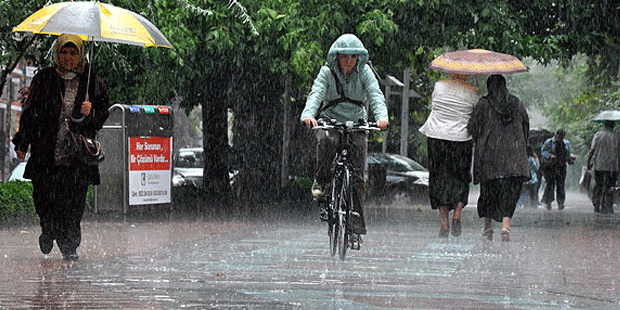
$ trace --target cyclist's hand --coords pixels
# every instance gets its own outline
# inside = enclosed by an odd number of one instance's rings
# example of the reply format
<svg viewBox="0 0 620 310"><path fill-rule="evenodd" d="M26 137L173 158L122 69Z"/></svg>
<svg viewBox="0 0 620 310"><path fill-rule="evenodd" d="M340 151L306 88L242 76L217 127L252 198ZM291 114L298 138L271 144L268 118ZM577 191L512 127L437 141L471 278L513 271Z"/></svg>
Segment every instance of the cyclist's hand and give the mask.
<svg viewBox="0 0 620 310"><path fill-rule="evenodd" d="M317 126L318 126L317 120L311 117L309 118L303 119L302 122L304 122L308 128L313 128Z"/></svg>
<svg viewBox="0 0 620 310"><path fill-rule="evenodd" d="M389 124L390 123L386 120L380 120L376 122L377 126L378 127L382 129L382 130L386 130Z"/></svg>

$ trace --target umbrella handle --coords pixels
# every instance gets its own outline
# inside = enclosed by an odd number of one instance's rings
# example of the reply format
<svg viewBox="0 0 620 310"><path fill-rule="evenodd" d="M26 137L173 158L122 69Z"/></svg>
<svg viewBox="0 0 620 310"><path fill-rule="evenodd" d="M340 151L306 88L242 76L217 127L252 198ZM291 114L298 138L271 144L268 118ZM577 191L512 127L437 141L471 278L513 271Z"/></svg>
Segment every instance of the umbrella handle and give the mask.
<svg viewBox="0 0 620 310"><path fill-rule="evenodd" d="M87 80L87 85L86 90L85 101L89 101L89 92L90 80L92 64L92 57L94 46L94 37L93 37L89 40L91 43L91 45L89 51L89 64Z"/></svg>

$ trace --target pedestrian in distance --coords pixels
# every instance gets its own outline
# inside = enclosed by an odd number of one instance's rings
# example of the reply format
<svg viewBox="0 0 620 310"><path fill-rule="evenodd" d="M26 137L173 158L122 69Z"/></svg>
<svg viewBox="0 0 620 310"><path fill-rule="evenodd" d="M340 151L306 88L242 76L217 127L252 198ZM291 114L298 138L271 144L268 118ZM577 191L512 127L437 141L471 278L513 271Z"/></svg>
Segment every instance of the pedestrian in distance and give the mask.
<svg viewBox="0 0 620 310"><path fill-rule="evenodd" d="M510 226L523 183L530 178L527 153L526 149L529 131L529 118L523 102L508 91L504 77L500 75L491 75L487 81L487 88L488 94L479 100L475 107L467 128L474 139L474 158L473 177L475 185L480 183L480 194L477 205L479 217L485 220L483 234L488 240L492 240L493 232L492 221L501 222L501 233L502 241L510 241Z"/></svg>
<svg viewBox="0 0 620 310"><path fill-rule="evenodd" d="M335 120L339 123L350 121L357 122L368 118L368 112L365 107L364 100L369 100L369 108L374 116L378 127L385 130L388 125L388 115L384 97L374 73L368 63L369 55L361 40L353 34L343 34L331 45L327 57L327 62L320 70L313 84L300 119L309 129L318 126L317 119ZM353 249L359 249L362 240L360 236L367 233L363 213L363 206L365 198L364 179L364 168L367 151L367 134L363 132L355 132L353 139L353 147L355 151L351 154L354 167L353 178L354 205L353 210L359 216L353 216L352 225L351 243ZM330 181L332 160L336 154L339 140L339 134L336 130L324 131L319 129L316 133L317 142L317 163L314 182L312 186L312 194L321 206L321 220L327 220L327 210L321 202L327 185Z"/></svg>
<svg viewBox="0 0 620 310"><path fill-rule="evenodd" d="M614 194L611 189L616 183L618 176L620 153L620 141L616 133L614 133L615 121L608 120L604 122L604 129L599 131L594 135L587 160L587 170L594 169L595 184L592 196L592 201L595 213L604 213L606 214L613 213L613 206Z"/></svg>
<svg viewBox="0 0 620 310"><path fill-rule="evenodd" d="M567 170L567 164L573 164L577 156L573 154L570 142L565 139L566 135L566 130L561 128L556 131L555 136L546 140L541 149L541 170L546 181L546 185L543 193L542 202L547 209L551 211L551 203L557 199L558 210L563 210L565 207L565 200L566 196L565 187L565 182Z"/></svg>
<svg viewBox="0 0 620 310"><path fill-rule="evenodd" d="M469 185L472 179L470 170L473 152L473 140L466 127L474 108L480 97L478 89L467 82L468 74L451 74L449 78L435 83L431 104L431 111L426 121L419 131L427 136L427 146L429 177L429 196L432 210L439 210L441 221L439 237L447 238L450 232L455 236L460 236L462 228L461 210L467 205L469 194ZM448 214L453 211L451 229Z"/></svg>
<svg viewBox="0 0 620 310"><path fill-rule="evenodd" d="M539 177L538 179L540 165L538 157L529 144L527 147L529 170L530 168L530 179L524 183L521 197L519 201L520 203L522 202L524 207L538 208L538 190L537 192Z"/></svg>
<svg viewBox="0 0 620 310"><path fill-rule="evenodd" d="M51 253L55 240L65 260L73 261L78 259L77 249L81 241L81 222L85 206L88 187L100 183L100 177L97 165L83 164L65 152L65 139L69 130L93 139L107 118L110 99L104 83L85 69L84 45L79 35L63 34L56 39L53 51L53 66L39 70L32 80L19 122L19 130L12 140L19 158L24 159L28 150L30 154L24 173L24 178L32 180L33 190L33 198L42 231L39 240L40 251L45 254Z"/></svg>

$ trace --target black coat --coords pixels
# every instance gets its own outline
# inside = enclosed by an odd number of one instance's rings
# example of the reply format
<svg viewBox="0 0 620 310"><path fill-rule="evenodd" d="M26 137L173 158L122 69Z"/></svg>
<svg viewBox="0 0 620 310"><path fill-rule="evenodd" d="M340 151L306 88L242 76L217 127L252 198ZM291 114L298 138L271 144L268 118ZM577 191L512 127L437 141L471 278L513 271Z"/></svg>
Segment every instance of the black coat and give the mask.
<svg viewBox="0 0 620 310"><path fill-rule="evenodd" d="M53 66L41 70L35 75L30 85L27 98L24 104L20 118L19 129L12 140L15 146L15 150L26 152L30 146L30 156L24 172L24 178L32 179L35 174L47 171L55 165L54 153L58 132L60 128L61 106L65 91L65 87L61 77ZM91 113L81 122L70 121L69 126L71 130L93 138L109 116L110 99L104 83L92 74L89 89L89 100L92 104ZM85 101L88 72L80 74L78 91L76 95L73 113L74 118L81 118L81 103ZM80 174L86 178L89 184L100 184L100 179L98 166L73 163L79 166Z"/></svg>
<svg viewBox="0 0 620 310"><path fill-rule="evenodd" d="M499 112L492 108L487 98L483 96L475 107L467 127L475 142L473 174L475 184L498 178L520 177L525 181L530 178L530 174L527 150L527 144L529 132L529 118L523 102L519 101L517 108L514 112L512 122L503 125Z"/></svg>

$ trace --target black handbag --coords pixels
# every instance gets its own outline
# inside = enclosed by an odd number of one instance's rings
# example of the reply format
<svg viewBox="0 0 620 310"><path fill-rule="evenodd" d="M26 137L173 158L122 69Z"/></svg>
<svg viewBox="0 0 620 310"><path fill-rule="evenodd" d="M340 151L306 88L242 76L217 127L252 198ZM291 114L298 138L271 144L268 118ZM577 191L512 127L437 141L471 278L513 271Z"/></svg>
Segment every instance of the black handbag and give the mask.
<svg viewBox="0 0 620 310"><path fill-rule="evenodd" d="M100 163L105 159L105 155L101 147L100 142L95 139L88 138L80 134L70 131L68 131L65 140L65 154L77 160L82 163L92 165L96 165Z"/></svg>

